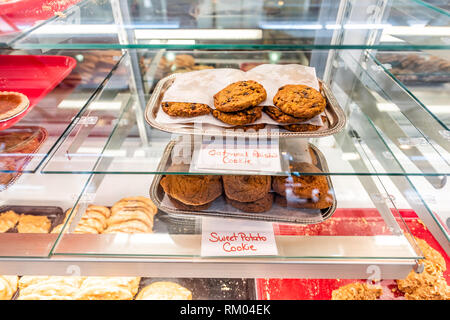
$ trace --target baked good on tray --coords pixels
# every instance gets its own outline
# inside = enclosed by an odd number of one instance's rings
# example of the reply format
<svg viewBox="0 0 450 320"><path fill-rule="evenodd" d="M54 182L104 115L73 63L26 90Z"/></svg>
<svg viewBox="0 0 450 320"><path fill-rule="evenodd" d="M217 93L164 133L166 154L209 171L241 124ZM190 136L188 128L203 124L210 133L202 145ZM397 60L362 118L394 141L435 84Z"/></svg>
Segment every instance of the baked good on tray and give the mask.
<svg viewBox="0 0 450 320"><path fill-rule="evenodd" d="M174 102L163 102L161 105L164 112L170 116L177 117L193 117L210 114L211 113L211 109L208 105L199 103Z"/></svg>
<svg viewBox="0 0 450 320"><path fill-rule="evenodd" d="M283 112L294 117L301 118L310 119L324 111L326 106L326 101L320 92L311 87L304 85L285 85L279 89L273 99L273 104Z"/></svg>
<svg viewBox="0 0 450 320"><path fill-rule="evenodd" d="M308 208L323 209L331 206L333 202L333 197L328 187L328 183L326 177L323 175L314 175L322 173L320 169L310 163L304 162L291 163L291 171L300 173L286 177L280 176L273 177L272 184L273 191L274 191L279 195L286 199L286 206L298 207L299 208ZM276 202L281 205L283 205L283 198L282 198ZM309 173L313 175L302 175L301 173Z"/></svg>
<svg viewBox="0 0 450 320"><path fill-rule="evenodd" d="M43 216L31 215L27 215L21 214L18 223L16 227L19 234L20 233L49 233L51 227L51 223L47 216Z"/></svg>
<svg viewBox="0 0 450 320"><path fill-rule="evenodd" d="M136 300L192 300L192 295L191 291L176 283L172 282L161 281L159 282L155 282L143 288L139 293L136 298Z"/></svg>
<svg viewBox="0 0 450 320"><path fill-rule="evenodd" d="M165 176L161 179L160 184L164 190L164 192L173 198L185 204L198 206L199 205L204 205L211 202L220 196L223 190L222 185L221 176L215 175L175 175L171 174Z"/></svg>
<svg viewBox="0 0 450 320"><path fill-rule="evenodd" d="M332 291L332 300L376 300L381 296L382 292L382 288L378 286L369 285L365 283L359 282L354 282L356 283L351 283L341 287Z"/></svg>
<svg viewBox="0 0 450 320"><path fill-rule="evenodd" d="M222 178L223 181L224 191L226 195L229 199L241 202L252 202L260 199L266 196L266 194L270 191L271 187L271 176L253 175L224 175Z"/></svg>
<svg viewBox="0 0 450 320"><path fill-rule="evenodd" d="M273 120L281 124L290 124L302 122L306 121L310 118L304 117L306 118L298 118L290 115L281 111L278 107L272 106L264 106L264 112Z"/></svg>
<svg viewBox="0 0 450 320"><path fill-rule="evenodd" d="M14 211L10 210L0 214L0 233L3 233L15 227L19 220L20 215L16 214Z"/></svg>
<svg viewBox="0 0 450 320"><path fill-rule="evenodd" d="M89 234L100 234L106 229L107 225L106 220L110 216L110 212L109 208L102 206L93 205L89 205L86 209L77 225L74 230L74 233Z"/></svg>
<svg viewBox="0 0 450 320"><path fill-rule="evenodd" d="M0 120L5 120L11 118L20 113L24 111L29 105L29 100L24 94L16 92L0 92Z"/></svg>
<svg viewBox="0 0 450 320"><path fill-rule="evenodd" d="M8 276L0 275L0 300L9 300L13 297L17 290L18 286L18 276Z"/></svg>
<svg viewBox="0 0 450 320"><path fill-rule="evenodd" d="M212 113L214 117L221 121L230 125L239 126L250 124L261 118L262 114L262 106L255 106L236 112L223 112L216 109Z"/></svg>
<svg viewBox="0 0 450 320"><path fill-rule="evenodd" d="M202 205L189 205L185 204L182 202L177 200L169 195L167 195L173 205L178 209L188 211L197 211L206 210L211 206L212 202L207 203Z"/></svg>
<svg viewBox="0 0 450 320"><path fill-rule="evenodd" d="M252 80L245 81L240 81L232 83L214 95L214 105L216 110L227 113L241 111L248 108L259 105L261 103L266 99L267 95L266 91L262 85Z"/></svg>
<svg viewBox="0 0 450 320"><path fill-rule="evenodd" d="M274 199L273 193L266 193L263 197L257 200L250 202L242 202L230 199L227 197L226 199L229 204L234 207L244 212L251 213L260 213L268 211L271 209L273 202L273 197Z"/></svg>

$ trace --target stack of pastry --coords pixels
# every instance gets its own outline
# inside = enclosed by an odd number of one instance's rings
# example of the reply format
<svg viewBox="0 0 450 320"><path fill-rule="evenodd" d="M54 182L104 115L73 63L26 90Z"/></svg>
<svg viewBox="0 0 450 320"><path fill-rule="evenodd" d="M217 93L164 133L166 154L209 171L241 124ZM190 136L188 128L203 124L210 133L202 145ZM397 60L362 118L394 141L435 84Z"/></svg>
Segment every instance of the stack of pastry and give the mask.
<svg viewBox="0 0 450 320"><path fill-rule="evenodd" d="M111 213L107 207L94 205L89 205L80 220L73 233L92 234L100 234L106 229L107 225L106 221L110 217Z"/></svg>
<svg viewBox="0 0 450 320"><path fill-rule="evenodd" d="M270 193L271 187L271 176L232 175L227 176L223 176L223 184L227 202L234 207L244 212L257 213L268 211L272 207L273 201L273 194Z"/></svg>
<svg viewBox="0 0 450 320"><path fill-rule="evenodd" d="M160 281L162 282L155 282L143 288L139 293L136 298L136 300L192 300L192 295L191 291L176 283L172 282Z"/></svg>
<svg viewBox="0 0 450 320"><path fill-rule="evenodd" d="M18 284L18 276L0 276L0 300L9 300L13 297L17 290Z"/></svg>
<svg viewBox="0 0 450 320"><path fill-rule="evenodd" d="M73 300L75 297L84 279L81 277L48 276L22 276L19 281L19 300Z"/></svg>
<svg viewBox="0 0 450 320"><path fill-rule="evenodd" d="M111 214L106 223L107 226L103 233L152 233L154 218L158 210L151 200L145 197L137 197L131 197L122 199L114 204L111 208Z"/></svg>
<svg viewBox="0 0 450 320"><path fill-rule="evenodd" d="M75 300L132 300L138 291L140 281L140 277L87 277L81 284L75 296Z"/></svg>
<svg viewBox="0 0 450 320"><path fill-rule="evenodd" d="M174 175L167 175L161 179L160 183L165 192L174 205L176 207L182 210L195 211L208 209L213 201L222 195L223 190L221 176L215 175ZM173 166L168 171L174 171L187 170L187 167Z"/></svg>
<svg viewBox="0 0 450 320"><path fill-rule="evenodd" d="M0 232L5 232L14 228L16 228L18 233L49 233L51 226L51 221L45 216L32 215L22 214L18 214L11 210L0 214Z"/></svg>
<svg viewBox="0 0 450 320"><path fill-rule="evenodd" d="M291 168L291 172L298 172L316 174L314 175L302 175L294 174L287 177L279 176L273 177L272 188L277 193L276 202L279 205L286 207L320 209L324 209L330 207L333 203L334 199L332 193L329 189L327 180L324 175L316 175L322 173L322 171L312 164L305 162L293 162L290 164Z"/></svg>

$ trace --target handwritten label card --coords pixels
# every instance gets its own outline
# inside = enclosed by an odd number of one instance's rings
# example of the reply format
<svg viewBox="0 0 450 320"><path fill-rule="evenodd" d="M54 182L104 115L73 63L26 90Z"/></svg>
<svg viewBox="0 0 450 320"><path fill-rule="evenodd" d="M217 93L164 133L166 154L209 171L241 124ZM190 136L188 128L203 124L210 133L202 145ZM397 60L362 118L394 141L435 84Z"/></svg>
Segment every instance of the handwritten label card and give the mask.
<svg viewBox="0 0 450 320"><path fill-rule="evenodd" d="M272 223L265 222L230 219L202 218L202 233L201 256L242 256L273 255L278 255L273 229Z"/></svg>
<svg viewBox="0 0 450 320"><path fill-rule="evenodd" d="M258 139L257 141L239 140L224 140L220 138L213 140L205 140L196 148L190 170L192 172L212 172L216 173L220 172L229 173L247 173L252 172L257 173L261 172L268 173L277 173L281 171L281 160L279 148L279 144L277 139Z"/></svg>

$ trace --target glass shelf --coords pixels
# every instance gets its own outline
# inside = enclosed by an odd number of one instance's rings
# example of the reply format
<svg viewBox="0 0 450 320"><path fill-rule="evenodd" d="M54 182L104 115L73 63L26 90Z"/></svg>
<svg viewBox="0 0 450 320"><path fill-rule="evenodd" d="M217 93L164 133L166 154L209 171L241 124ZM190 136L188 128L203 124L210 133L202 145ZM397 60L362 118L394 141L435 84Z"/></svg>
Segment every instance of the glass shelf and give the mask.
<svg viewBox="0 0 450 320"><path fill-rule="evenodd" d="M416 251L416 246L409 236L409 232L397 209L387 196L383 185L377 177L351 176L333 176L332 180L338 205L338 209L330 219L319 224L309 225L273 224L279 251L279 257L271 257L270 261L306 259L414 259L420 257L420 250ZM73 212L72 224L66 224L66 233L61 233L52 255L112 256L117 257L175 257L200 258L201 219L172 217L160 211L156 217L152 234L101 234L95 235L75 234L71 232L89 204L112 206L115 200L131 196L148 196L148 192L153 176L141 175L94 175L77 202L78 210ZM126 188L110 188L111 185L123 184L125 181L134 181ZM350 191L347 185L355 186ZM267 258L256 258L268 262ZM221 261L228 260L224 257Z"/></svg>
<svg viewBox="0 0 450 320"><path fill-rule="evenodd" d="M349 48L408 49L412 48L445 49L450 47L448 42L449 32L448 26L450 18L448 12L420 1L394 0L380 6L376 1L365 2L347 1L296 1L292 0L280 1L245 1L238 4L223 0L194 2L190 1L99 1L90 0L81 2L43 24L25 31L16 38L4 40L6 44L14 48L54 48L77 49L100 48L148 48L246 50L283 50Z"/></svg>
<svg viewBox="0 0 450 320"><path fill-rule="evenodd" d="M353 51L343 50L336 53L326 50L282 52L187 51L189 52L131 50L141 57L140 72L142 76L144 90L151 91L157 81L173 72L183 71L167 62L173 61L178 54L189 54L195 57L196 66L204 65L218 67L245 68L263 63L289 63L298 62L315 67L319 78L324 78L327 72L320 68L322 59L333 58L331 89L347 114L347 125L342 132L328 137L310 139L309 141L321 151L328 162L329 171L322 174L333 175L409 175L429 176L430 183L437 187L442 187L443 179L442 175L450 174L450 168L445 159L423 135L405 116L399 109L395 114L390 110L379 109L380 105L398 105L409 104L414 101L406 96L394 96L379 86L376 81L369 77L370 73L358 64L354 71ZM165 173L165 169L157 168L169 142L180 137L151 128L144 121L141 112L150 95L135 94L130 91L121 95L100 94L97 100L85 109L85 115L99 119L85 133L72 131L42 167L42 173L77 173L146 174ZM294 154L296 149L295 145L305 141L301 139L284 138L280 140L280 150L288 158ZM108 105L121 105L119 109L97 109L96 102ZM120 103L128 93L128 101ZM435 126L435 122L432 118L429 126ZM144 129L144 135L139 129L139 123ZM185 136L183 140L190 142L190 137ZM282 170L272 174L286 174ZM393 92L404 89L398 86ZM107 122L114 125L104 127ZM401 161L397 160L398 155L402 157ZM429 115L423 109L422 114ZM385 78L391 80L386 73ZM413 144L419 140L418 146Z"/></svg>
<svg viewBox="0 0 450 320"><path fill-rule="evenodd" d="M450 90L450 61L444 52L441 57L440 51L429 51L427 52L378 52L376 56L375 62L385 70L388 74L426 110L441 124L444 130L450 131L450 112L448 109L448 102L450 99L449 88Z"/></svg>
<svg viewBox="0 0 450 320"><path fill-rule="evenodd" d="M80 127L85 120L81 118L83 108L89 104L91 97L95 95L104 82L108 79L114 67L120 60L122 55L121 51L92 51L88 52L56 50L45 53L49 55L59 55L72 57L77 60L77 65L68 76L38 102L26 116L13 126L0 132L2 142L14 141L15 147L6 149L2 147L0 155L0 172L6 172L2 176L16 172L36 172L38 168L59 143L63 140L67 133ZM21 79L19 74L15 74L15 81L27 86L30 79L25 78ZM25 87L29 90L35 90L34 87ZM116 78L120 72L115 72ZM40 76L45 76L45 71ZM8 79L1 79L7 82ZM120 86L114 89L119 90ZM18 52L9 52L13 54Z"/></svg>

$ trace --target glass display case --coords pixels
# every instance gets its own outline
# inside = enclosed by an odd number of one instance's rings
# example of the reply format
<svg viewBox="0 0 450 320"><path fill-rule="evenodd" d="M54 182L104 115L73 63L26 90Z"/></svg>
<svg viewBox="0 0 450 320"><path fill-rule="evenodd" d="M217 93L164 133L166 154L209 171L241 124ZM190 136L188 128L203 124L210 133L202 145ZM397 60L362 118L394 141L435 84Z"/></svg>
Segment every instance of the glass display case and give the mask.
<svg viewBox="0 0 450 320"><path fill-rule="evenodd" d="M196 298L264 299L277 296L270 288L287 286L276 279L366 279L372 277L375 267L381 279L403 279L412 270L422 272L424 255L416 240L424 237L448 259L449 251L450 205L448 179L450 172L450 120L448 108L450 69L450 14L445 8L418 0L333 1L329 0L291 1L240 1L176 0L154 1L82 0L63 3L50 1L13 7L8 1L0 5L0 91L26 91L35 97L22 119L0 131L1 214L10 211L25 214L47 216L50 224L45 233L23 233L8 228L0 233L0 274L31 275L72 275L75 267L79 276L137 276L158 279L177 278L188 287L197 288ZM199 70L228 68L245 71L264 64L309 66L314 68L317 77L339 108L337 116L327 112L330 124L340 128L328 135L284 136L277 137L277 151L282 165L273 171L258 170L239 174L257 176L290 176L325 177L334 199L333 205L326 209L307 211L308 219L280 218L284 209L277 204L263 217L235 213L234 218L272 223L278 254L265 256L205 256L202 252L202 234L206 217L198 212L179 214L164 209L160 180L167 175L233 175L234 171L204 169L192 170L199 160L191 154L184 158L185 166L169 167L166 161L178 144L185 143L190 151L200 148L202 136L161 131L146 121L152 99L159 93L158 84L169 76ZM147 233L77 233L77 227L96 205L111 210L123 200L132 197L149 197L159 208ZM288 165L295 160L303 157L304 145L315 151L321 170L312 173ZM222 198L211 211L217 224L229 219L229 210ZM199 283L212 282L228 290L207 293L200 291ZM45 62L56 57L67 57L63 65ZM225 295L233 286L237 296Z"/></svg>

